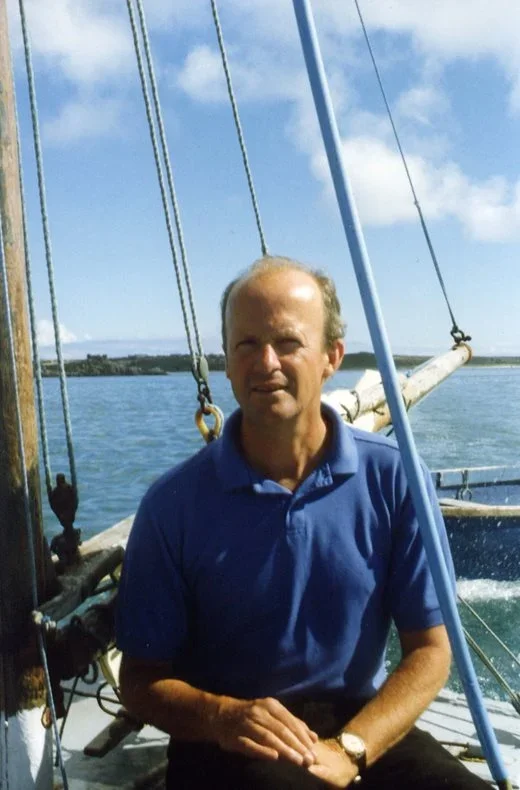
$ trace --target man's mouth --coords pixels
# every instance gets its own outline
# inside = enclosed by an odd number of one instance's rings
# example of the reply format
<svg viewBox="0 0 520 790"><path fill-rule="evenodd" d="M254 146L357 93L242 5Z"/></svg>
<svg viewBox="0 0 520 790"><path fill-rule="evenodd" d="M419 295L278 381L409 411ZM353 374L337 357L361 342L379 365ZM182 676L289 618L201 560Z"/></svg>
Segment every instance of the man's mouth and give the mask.
<svg viewBox="0 0 520 790"><path fill-rule="evenodd" d="M268 394L287 389L286 388L286 385L279 383L270 383L260 384L252 387L252 391L264 394Z"/></svg>

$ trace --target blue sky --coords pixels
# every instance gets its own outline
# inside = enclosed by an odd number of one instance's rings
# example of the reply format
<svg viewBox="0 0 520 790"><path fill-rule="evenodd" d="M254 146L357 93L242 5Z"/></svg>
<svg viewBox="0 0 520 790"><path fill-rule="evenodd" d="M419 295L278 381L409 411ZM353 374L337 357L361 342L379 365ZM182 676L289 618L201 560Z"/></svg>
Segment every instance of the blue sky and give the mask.
<svg viewBox="0 0 520 790"><path fill-rule="evenodd" d="M122 0L26 0L38 94L57 291L65 355L82 356L87 352L127 353L187 350L125 5ZM520 5L513 0L360 0L385 86L459 325L473 337L475 353L520 353L520 146ZM370 342L317 127L290 0L221 0L219 8L269 250L322 267L335 277L348 324L347 349L370 348ZM227 281L261 254L207 0L145 0L200 327L207 351L219 350L218 301ZM451 324L434 274L352 1L316 0L313 4L350 174L392 346L397 351L427 352L448 349ZM16 1L8 0L20 115L37 314L44 355L52 338Z"/></svg>

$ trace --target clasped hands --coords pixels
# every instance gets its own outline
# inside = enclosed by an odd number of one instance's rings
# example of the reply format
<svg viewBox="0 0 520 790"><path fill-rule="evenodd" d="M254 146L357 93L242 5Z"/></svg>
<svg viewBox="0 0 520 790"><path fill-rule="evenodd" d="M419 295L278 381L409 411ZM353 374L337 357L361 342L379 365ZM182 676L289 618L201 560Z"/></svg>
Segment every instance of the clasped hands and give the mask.
<svg viewBox="0 0 520 790"><path fill-rule="evenodd" d="M345 788L352 782L358 772L356 764L347 755L335 739L320 740L317 734L310 729L307 724L295 716L280 702L273 698L250 700L242 700L226 697L220 699L214 724L218 743L222 749L261 759L272 760L284 759L294 763L320 779L334 787Z"/></svg>

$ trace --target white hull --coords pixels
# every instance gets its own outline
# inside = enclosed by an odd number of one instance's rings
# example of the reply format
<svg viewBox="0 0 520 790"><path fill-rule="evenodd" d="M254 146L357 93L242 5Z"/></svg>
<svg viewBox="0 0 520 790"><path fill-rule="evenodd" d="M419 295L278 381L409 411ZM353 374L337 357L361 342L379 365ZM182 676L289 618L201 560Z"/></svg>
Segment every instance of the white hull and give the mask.
<svg viewBox="0 0 520 790"><path fill-rule="evenodd" d="M52 738L50 730L44 729L41 723L43 708L37 708L30 710L25 710L8 719L7 727L3 713L0 714L0 730L1 734L0 753L0 790L52 790L53 786L52 755Z"/></svg>

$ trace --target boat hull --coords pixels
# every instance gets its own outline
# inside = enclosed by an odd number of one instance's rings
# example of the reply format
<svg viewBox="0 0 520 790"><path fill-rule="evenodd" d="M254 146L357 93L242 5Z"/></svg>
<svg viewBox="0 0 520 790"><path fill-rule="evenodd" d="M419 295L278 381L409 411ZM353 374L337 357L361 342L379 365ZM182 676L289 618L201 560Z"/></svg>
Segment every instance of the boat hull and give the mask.
<svg viewBox="0 0 520 790"><path fill-rule="evenodd" d="M432 475L443 512L452 553L457 577L469 579L492 579L502 581L517 581L520 577L520 469L516 467L483 467L470 469L442 470Z"/></svg>
<svg viewBox="0 0 520 790"><path fill-rule="evenodd" d="M520 579L520 517L489 518L485 517L449 517L445 515L445 521L457 577L469 579L491 579L503 581L513 581Z"/></svg>

